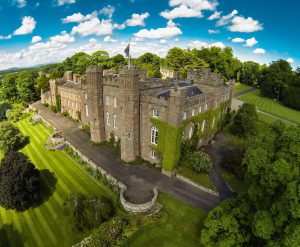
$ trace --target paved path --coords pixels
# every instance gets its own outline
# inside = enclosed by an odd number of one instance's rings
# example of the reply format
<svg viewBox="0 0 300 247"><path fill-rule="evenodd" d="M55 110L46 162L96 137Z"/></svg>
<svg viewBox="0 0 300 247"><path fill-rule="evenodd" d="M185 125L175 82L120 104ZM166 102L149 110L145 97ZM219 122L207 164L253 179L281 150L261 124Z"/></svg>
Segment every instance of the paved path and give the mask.
<svg viewBox="0 0 300 247"><path fill-rule="evenodd" d="M235 196L235 193L230 189L223 176L223 173L221 165L223 156L224 156L224 151L222 150L222 146L224 142L228 139L227 133L223 132L218 132L214 138L214 144L205 146L202 148L205 152L209 154L213 162L213 169L209 172L209 177L219 192L221 200L224 200Z"/></svg>
<svg viewBox="0 0 300 247"><path fill-rule="evenodd" d="M128 196L130 197L130 201L137 203L142 203L148 200L152 195L152 190L156 185L160 191L169 194L182 201L189 204L200 208L206 211L210 210L220 202L220 198L201 190L178 179L173 177L171 178L164 175L158 170L145 166L146 165L136 166L128 165L121 162L118 158L116 152L103 146L97 146L88 144L89 136L77 127L78 126L67 118L57 114L53 113L50 109L45 107L39 101L31 105L47 120L47 121L64 134L65 138L84 154L109 173L128 186Z"/></svg>

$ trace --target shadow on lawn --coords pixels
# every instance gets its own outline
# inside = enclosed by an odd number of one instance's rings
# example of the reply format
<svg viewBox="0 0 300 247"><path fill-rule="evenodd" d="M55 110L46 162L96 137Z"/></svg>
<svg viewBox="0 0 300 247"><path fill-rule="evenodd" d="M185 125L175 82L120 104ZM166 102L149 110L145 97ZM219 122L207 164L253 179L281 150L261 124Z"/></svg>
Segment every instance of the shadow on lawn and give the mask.
<svg viewBox="0 0 300 247"><path fill-rule="evenodd" d="M0 247L6 247L15 246L22 247L24 246L22 238L20 235L20 233L14 228L12 224L4 224L0 229Z"/></svg>
<svg viewBox="0 0 300 247"><path fill-rule="evenodd" d="M43 169L45 170L40 170L41 181L40 182L40 198L37 202L34 207L38 207L39 206L45 202L48 201L54 192L56 188L57 180L55 173L47 169Z"/></svg>

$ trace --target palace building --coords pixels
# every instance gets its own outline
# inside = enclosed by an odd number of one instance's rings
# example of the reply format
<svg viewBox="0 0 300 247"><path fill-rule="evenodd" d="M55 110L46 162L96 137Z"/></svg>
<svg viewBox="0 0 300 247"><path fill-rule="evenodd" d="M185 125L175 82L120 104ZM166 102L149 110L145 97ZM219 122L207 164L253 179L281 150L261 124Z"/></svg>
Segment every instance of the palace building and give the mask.
<svg viewBox="0 0 300 247"><path fill-rule="evenodd" d="M80 76L69 71L65 73L63 78L50 80L50 91L42 94L42 103L55 106L60 103L62 112L66 112L73 118L79 120L82 125L90 125L91 141L98 142L109 140L112 132L116 139L120 141L121 157L126 162L133 161L139 156L150 162L162 165L163 171L167 173L172 171L176 166L179 160L181 143L196 134L199 139L199 146L206 144L218 129L232 100L233 94L233 83L226 84L219 74L213 73L208 68L195 71L190 71L184 81L172 78L161 79L147 78L145 71L132 66L126 66L121 69L118 74L105 73L101 67L95 66L88 66L86 72L86 76Z"/></svg>

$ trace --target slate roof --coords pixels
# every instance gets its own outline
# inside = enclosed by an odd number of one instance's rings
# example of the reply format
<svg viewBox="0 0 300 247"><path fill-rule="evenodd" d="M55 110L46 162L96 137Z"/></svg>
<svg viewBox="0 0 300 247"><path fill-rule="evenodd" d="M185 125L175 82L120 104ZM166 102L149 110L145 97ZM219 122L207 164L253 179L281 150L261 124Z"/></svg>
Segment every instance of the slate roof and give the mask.
<svg viewBox="0 0 300 247"><path fill-rule="evenodd" d="M81 89L79 84L77 84L73 81L68 81L62 86L65 87L73 89Z"/></svg>
<svg viewBox="0 0 300 247"><path fill-rule="evenodd" d="M180 82L177 84L183 91L183 89L186 90L188 98L196 95L204 94L203 93L198 87L194 85L190 85L189 83L185 82ZM157 94L156 96L159 98L163 98L168 99L170 98L171 89L169 89L167 90ZM175 85L174 82L173 85Z"/></svg>

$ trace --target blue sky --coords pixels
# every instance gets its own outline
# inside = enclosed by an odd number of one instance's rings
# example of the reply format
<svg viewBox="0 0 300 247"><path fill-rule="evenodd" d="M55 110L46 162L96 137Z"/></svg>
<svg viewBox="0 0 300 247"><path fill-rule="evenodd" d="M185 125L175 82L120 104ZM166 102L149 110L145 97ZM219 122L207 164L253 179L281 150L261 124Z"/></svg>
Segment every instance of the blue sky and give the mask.
<svg viewBox="0 0 300 247"><path fill-rule="evenodd" d="M288 60L295 68L300 66L300 54L299 49L300 31L300 0L253 0L249 1L243 0L0 0L0 70L12 67L25 67L34 65L60 61L76 52L83 51L90 53L100 49L106 50L112 55L122 52L131 38L132 50L132 56L137 56L149 51L164 56L169 48L174 46L196 48L215 46L231 46L234 50L236 56L243 60L251 60L266 63L282 58Z"/></svg>

